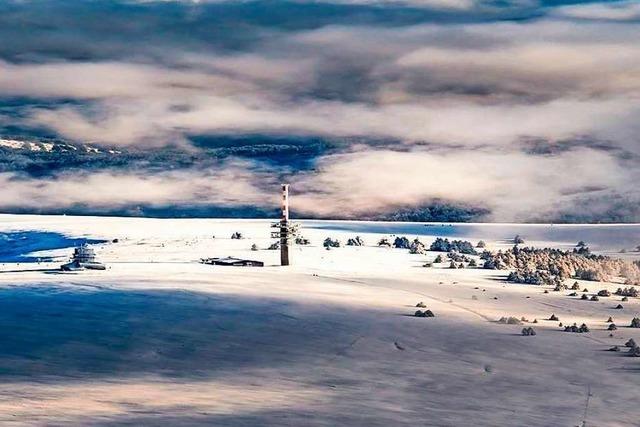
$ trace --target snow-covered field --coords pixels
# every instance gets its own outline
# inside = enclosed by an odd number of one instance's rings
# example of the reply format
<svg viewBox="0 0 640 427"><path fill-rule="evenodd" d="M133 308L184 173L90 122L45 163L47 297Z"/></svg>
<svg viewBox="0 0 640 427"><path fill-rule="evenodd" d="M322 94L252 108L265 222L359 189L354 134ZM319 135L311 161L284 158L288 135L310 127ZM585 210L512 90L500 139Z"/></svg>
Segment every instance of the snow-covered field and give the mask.
<svg viewBox="0 0 640 427"><path fill-rule="evenodd" d="M98 257L109 266L106 271L59 272L54 269L69 257L70 248L49 250L35 255L55 258L50 263L0 263L0 425L93 426L125 425L324 426L640 426L640 359L605 350L632 337L640 342L640 330L626 327L639 312L639 300L626 301L624 310L612 309L621 299L615 296L590 302L567 296L568 291L543 293L545 288L504 283L505 272L474 269L422 268L438 254L412 255L405 250L375 247L382 234L360 233L368 246L325 250L320 243L329 236L345 241L357 234L339 227L319 228L317 220L302 229L313 245L291 249L292 267L278 267L279 252L264 250L271 242L269 220L151 219L1 215L0 232L35 231L119 242L94 245ZM265 261L265 268L215 267L198 263L200 257L235 256ZM520 336L521 327L496 323L502 315L538 319L535 337ZM586 323L593 331L586 334L566 333L548 318L553 312L563 324ZM413 318L419 300L435 313L435 318ZM614 290L619 284L580 283L593 292L606 288ZM610 338L606 320L612 315L619 328ZM506 242L487 238L489 249L509 246ZM235 230L245 235L243 240L229 239ZM262 250L250 251L254 242Z"/></svg>

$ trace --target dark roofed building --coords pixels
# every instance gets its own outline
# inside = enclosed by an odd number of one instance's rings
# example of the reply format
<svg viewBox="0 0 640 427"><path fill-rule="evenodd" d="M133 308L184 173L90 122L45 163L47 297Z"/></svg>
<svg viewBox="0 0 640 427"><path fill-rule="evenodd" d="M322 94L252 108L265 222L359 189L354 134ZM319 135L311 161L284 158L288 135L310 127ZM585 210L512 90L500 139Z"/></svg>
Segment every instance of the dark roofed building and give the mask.
<svg viewBox="0 0 640 427"><path fill-rule="evenodd" d="M202 259L201 262L205 264L227 266L246 266L263 267L265 262L260 261L243 259L232 257L225 257L223 258L212 258Z"/></svg>

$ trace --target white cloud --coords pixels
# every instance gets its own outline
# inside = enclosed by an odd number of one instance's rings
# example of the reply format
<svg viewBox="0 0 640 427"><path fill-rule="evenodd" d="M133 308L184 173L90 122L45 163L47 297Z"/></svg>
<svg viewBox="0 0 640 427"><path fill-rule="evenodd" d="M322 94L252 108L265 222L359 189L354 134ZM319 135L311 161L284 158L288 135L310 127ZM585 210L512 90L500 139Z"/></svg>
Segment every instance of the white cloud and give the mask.
<svg viewBox="0 0 640 427"><path fill-rule="evenodd" d="M634 71L640 66L640 51L627 30L605 24L573 24L543 21L525 24L470 24L455 35L449 26L428 25L405 28L380 29L328 28L273 39L259 52L230 55L181 54L173 56L174 65L115 62L77 62L19 65L0 62L0 95L78 99L92 104L32 110L27 124L45 126L70 139L113 144L162 144L180 142L185 134L201 132L294 132L341 136L354 135L397 138L407 143L424 142L461 145L506 145L523 136L553 139L589 135L634 148L627 140L637 129L640 79Z"/></svg>
<svg viewBox="0 0 640 427"><path fill-rule="evenodd" d="M573 5L556 8L552 13L552 15L561 17L574 19L597 20L624 21L629 21L640 20L640 3L633 1L618 1L603 3L594 3Z"/></svg>
<svg viewBox="0 0 640 427"><path fill-rule="evenodd" d="M244 162L226 162L214 171L181 170L155 173L138 173L132 172L118 173L114 171L82 172L69 172L53 178L22 178L10 173L0 173L0 206L5 209L26 207L39 209L66 208L76 205L85 205L99 209L111 209L136 205L151 206L178 205L198 205L213 204L221 206L256 205L277 205L277 197L261 190L258 185L277 186L270 176L256 171Z"/></svg>
<svg viewBox="0 0 640 427"><path fill-rule="evenodd" d="M319 165L319 175L310 175L297 181L296 186L303 193L295 197L295 209L330 216L379 212L385 209L415 205L438 199L489 208L492 213L490 219L498 221L523 221L542 218L551 218L558 213L570 210L588 185L600 188L592 195L603 195L618 191L634 193L627 172L621 169L616 159L604 153L586 149L577 149L554 156L532 156L517 152L501 152L487 151L436 153L420 151L403 152L371 151L325 157Z"/></svg>
<svg viewBox="0 0 640 427"><path fill-rule="evenodd" d="M292 209L303 215L340 216L365 215L442 200L464 205L487 207L491 212L489 219L497 221L523 221L552 218L575 209L585 195L606 197L624 194L634 200L640 200L640 195L633 184L640 177L636 171L624 170L617 159L605 153L584 148L577 148L552 156L533 156L515 151L478 150L466 152L436 152L417 150L402 152L384 150L364 151L324 156L319 161L317 171L295 173L288 178L293 190ZM186 170L153 173L69 172L54 178L21 178L9 173L0 174L0 208L66 209L79 205L108 210L136 206L235 206L250 205L268 208L277 207L278 180L266 169L250 162L225 162L212 171ZM581 206L579 214L587 215L589 207ZM593 207L594 211L603 207L598 205Z"/></svg>
<svg viewBox="0 0 640 427"><path fill-rule="evenodd" d="M191 97L188 111L174 111L169 100L148 101L105 102L98 116L87 115L79 107L66 107L34 111L30 122L52 128L65 137L78 140L128 144L148 142L161 144L179 141L183 132L201 133L222 132L265 132L315 134L346 137L356 135L397 138L408 144L427 142L453 146L510 145L522 137L561 139L590 135L603 138L632 136L640 117L640 109L635 99L617 98L602 100L564 99L534 104L516 104L480 105L447 98L419 103L376 105L329 101L311 101L289 105L258 98L237 99L212 96Z"/></svg>

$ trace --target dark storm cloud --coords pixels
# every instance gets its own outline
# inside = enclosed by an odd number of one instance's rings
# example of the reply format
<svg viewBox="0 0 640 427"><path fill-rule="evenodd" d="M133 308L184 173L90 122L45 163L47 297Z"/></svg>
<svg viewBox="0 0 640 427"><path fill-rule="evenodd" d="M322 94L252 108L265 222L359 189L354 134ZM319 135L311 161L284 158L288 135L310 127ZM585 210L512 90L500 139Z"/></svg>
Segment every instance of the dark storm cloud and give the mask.
<svg viewBox="0 0 640 427"><path fill-rule="evenodd" d="M4 1L0 5L0 39L6 42L0 44L0 57L12 61L44 60L50 58L73 60L103 60L121 58L163 58L168 50L183 50L203 53L240 51L253 48L268 38L278 37L287 33L312 30L332 25L395 27L420 24L427 22L471 22L512 16L522 18L531 16L530 9L490 8L483 11L444 7L447 0L433 2L432 7L422 8L412 4L356 3L277 1L222 1L218 2L162 1L153 2L52 0L48 1Z"/></svg>
<svg viewBox="0 0 640 427"><path fill-rule="evenodd" d="M548 6L573 5L584 3L576 0L557 1L514 0L510 1L466 0L348 1L277 1L273 0L225 1L182 1L68 0L9 0L0 3L0 58L10 61L40 61L48 59L81 60L96 60L150 58L161 60L168 51L213 52L233 52L254 49L265 41L294 32L314 30L328 26L373 27L389 28L427 24L467 24L511 20L520 21L534 19L549 13ZM570 6L561 13L579 10Z"/></svg>

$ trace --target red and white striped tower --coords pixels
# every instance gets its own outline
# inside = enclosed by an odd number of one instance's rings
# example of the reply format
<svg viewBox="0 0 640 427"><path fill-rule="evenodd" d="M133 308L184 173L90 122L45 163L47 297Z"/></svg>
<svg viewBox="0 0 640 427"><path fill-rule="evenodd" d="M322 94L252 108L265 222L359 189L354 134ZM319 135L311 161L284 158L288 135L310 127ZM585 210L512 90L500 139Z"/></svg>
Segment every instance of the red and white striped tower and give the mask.
<svg viewBox="0 0 640 427"><path fill-rule="evenodd" d="M282 184L282 198L281 211L282 213L280 223L280 240L281 262L281 266L288 266L289 264L289 201L289 184Z"/></svg>

